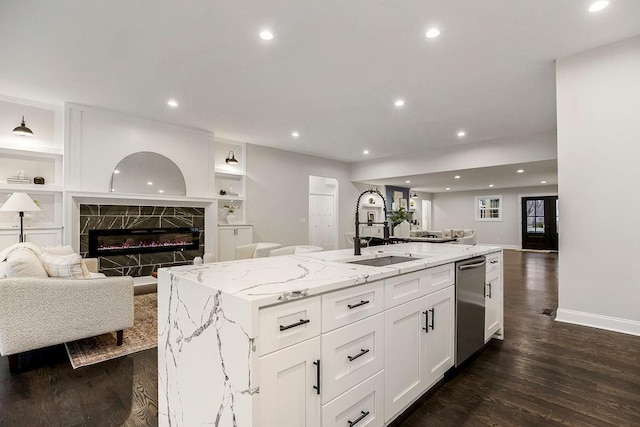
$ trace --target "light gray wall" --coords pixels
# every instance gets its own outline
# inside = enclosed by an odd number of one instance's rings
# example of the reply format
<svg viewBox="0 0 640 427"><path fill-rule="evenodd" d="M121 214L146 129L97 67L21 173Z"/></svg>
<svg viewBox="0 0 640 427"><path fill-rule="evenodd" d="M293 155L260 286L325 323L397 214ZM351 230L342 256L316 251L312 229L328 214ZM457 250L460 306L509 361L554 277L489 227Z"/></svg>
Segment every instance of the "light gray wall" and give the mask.
<svg viewBox="0 0 640 427"><path fill-rule="evenodd" d="M560 240L559 305L558 317L566 320L634 333L640 335L640 280L635 267L640 259L640 232L638 226L640 207L638 188L640 181L640 36L568 57L557 61L558 174L562 235Z"/></svg>
<svg viewBox="0 0 640 427"><path fill-rule="evenodd" d="M347 247L343 233L354 230L354 217L356 200L360 191L351 183L349 165L345 163L256 145L247 144L247 221L254 226L254 242L276 242L286 246L300 244L308 244L309 175L337 179L339 187L338 192L338 244L341 249ZM299 220L304 219L304 223Z"/></svg>
<svg viewBox="0 0 640 427"><path fill-rule="evenodd" d="M479 191L458 192L436 193L432 194L433 230L472 228L476 230L476 239L478 244L491 244L511 248L521 248L521 229L520 196L557 195L557 186L540 186L538 187L524 187L501 189L491 189ZM503 204L502 211L503 220L498 222L475 222L475 197L501 195Z"/></svg>
<svg viewBox="0 0 640 427"><path fill-rule="evenodd" d="M422 223L422 200L432 200L432 193L416 191L418 198L414 199L415 201L415 207L412 218L413 220L417 220L420 225L421 229L426 229L426 225ZM414 190L410 191L411 194ZM433 218L432 221L433 224Z"/></svg>

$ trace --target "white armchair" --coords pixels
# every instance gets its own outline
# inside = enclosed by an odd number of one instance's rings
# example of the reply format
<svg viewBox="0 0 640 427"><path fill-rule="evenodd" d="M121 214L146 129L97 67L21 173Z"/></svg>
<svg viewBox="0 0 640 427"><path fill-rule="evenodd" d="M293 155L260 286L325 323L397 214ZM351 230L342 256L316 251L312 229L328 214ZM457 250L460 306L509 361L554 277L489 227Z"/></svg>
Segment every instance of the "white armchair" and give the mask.
<svg viewBox="0 0 640 427"><path fill-rule="evenodd" d="M323 248L319 246L303 245L298 245L294 246L289 246L277 249L271 250L269 256L276 256L289 255L309 253L315 252L319 252L323 250Z"/></svg>
<svg viewBox="0 0 640 427"><path fill-rule="evenodd" d="M235 250L235 260L248 259L253 258L268 257L271 250L277 249L281 247L281 244L273 243L254 243L252 244L237 246Z"/></svg>

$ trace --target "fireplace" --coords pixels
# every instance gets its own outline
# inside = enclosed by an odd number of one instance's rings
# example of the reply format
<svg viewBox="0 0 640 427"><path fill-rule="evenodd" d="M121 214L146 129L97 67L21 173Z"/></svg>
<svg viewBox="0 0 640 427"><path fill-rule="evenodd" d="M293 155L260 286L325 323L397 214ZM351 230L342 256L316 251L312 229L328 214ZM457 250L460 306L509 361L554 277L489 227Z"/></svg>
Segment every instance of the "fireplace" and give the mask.
<svg viewBox="0 0 640 427"><path fill-rule="evenodd" d="M199 249L200 241L200 232L198 227L181 227L177 228L149 228L127 229L101 229L89 230L88 247L88 253L91 257L159 252L168 252Z"/></svg>

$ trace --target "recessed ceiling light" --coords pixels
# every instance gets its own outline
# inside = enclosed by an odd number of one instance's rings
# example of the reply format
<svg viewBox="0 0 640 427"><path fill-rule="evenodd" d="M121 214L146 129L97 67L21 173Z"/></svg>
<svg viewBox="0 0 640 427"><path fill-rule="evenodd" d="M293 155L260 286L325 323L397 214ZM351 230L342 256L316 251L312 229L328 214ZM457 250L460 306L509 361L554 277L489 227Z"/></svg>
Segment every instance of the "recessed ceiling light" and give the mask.
<svg viewBox="0 0 640 427"><path fill-rule="evenodd" d="M517 173L522 173L525 171L523 169L519 169L518 171L517 169Z"/></svg>
<svg viewBox="0 0 640 427"><path fill-rule="evenodd" d="M401 107L405 105L405 101L402 99L397 99L394 103L395 106L397 107Z"/></svg>
<svg viewBox="0 0 640 427"><path fill-rule="evenodd" d="M453 177L455 178L453 179L459 179L462 177L458 175L457 175Z"/></svg>
<svg viewBox="0 0 640 427"><path fill-rule="evenodd" d="M300 132L294 131L293 131L291 135L292 135L292 137L296 138L300 136L299 133Z"/></svg>
<svg viewBox="0 0 640 427"><path fill-rule="evenodd" d="M167 101L167 105L173 108L174 108L178 107L178 103L175 99L171 99Z"/></svg>
<svg viewBox="0 0 640 427"><path fill-rule="evenodd" d="M364 154L366 155L369 154L369 150L364 150L363 153Z"/></svg>
<svg viewBox="0 0 640 427"><path fill-rule="evenodd" d="M462 138L462 137L466 136L466 132L464 131L459 131L457 134L458 137Z"/></svg>
<svg viewBox="0 0 640 427"><path fill-rule="evenodd" d="M446 190L449 191L450 189L451 188L447 187Z"/></svg>
<svg viewBox="0 0 640 427"><path fill-rule="evenodd" d="M164 193L164 191L165 190L161 189L160 188L159 193Z"/></svg>
<svg viewBox="0 0 640 427"><path fill-rule="evenodd" d="M153 186L153 182L149 181L148 183L147 181L147 185L151 186L152 184Z"/></svg>
<svg viewBox="0 0 640 427"><path fill-rule="evenodd" d="M427 31L425 35L426 35L427 38L435 38L439 36L440 34L440 30L436 28L432 28Z"/></svg>
<svg viewBox="0 0 640 427"><path fill-rule="evenodd" d="M115 174L119 174L121 172L117 169L116 169L112 172Z"/></svg>
<svg viewBox="0 0 640 427"><path fill-rule="evenodd" d="M412 181L409 180L405 180L405 183L409 183Z"/></svg>
<svg viewBox="0 0 640 427"><path fill-rule="evenodd" d="M597 12L602 10L608 6L609 5L609 1L605 0L598 0L600 1L596 1L588 8L589 12Z"/></svg>
<svg viewBox="0 0 640 427"><path fill-rule="evenodd" d="M546 181L541 181L541 184L545 184L548 182Z"/></svg>
<svg viewBox="0 0 640 427"><path fill-rule="evenodd" d="M495 186L492 184L489 185L490 189L491 188Z"/></svg>
<svg viewBox="0 0 640 427"><path fill-rule="evenodd" d="M267 30L262 30L264 31L260 32L259 37L264 40L268 40L266 41L273 40L274 36L272 32Z"/></svg>

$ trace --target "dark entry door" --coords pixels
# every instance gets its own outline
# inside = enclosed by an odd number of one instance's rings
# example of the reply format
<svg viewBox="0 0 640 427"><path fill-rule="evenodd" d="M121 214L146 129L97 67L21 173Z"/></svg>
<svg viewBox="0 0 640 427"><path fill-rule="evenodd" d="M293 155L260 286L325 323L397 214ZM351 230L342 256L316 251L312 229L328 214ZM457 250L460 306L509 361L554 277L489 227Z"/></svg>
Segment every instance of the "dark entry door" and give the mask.
<svg viewBox="0 0 640 427"><path fill-rule="evenodd" d="M543 197L522 197L522 249L558 250L558 196L545 196Z"/></svg>

